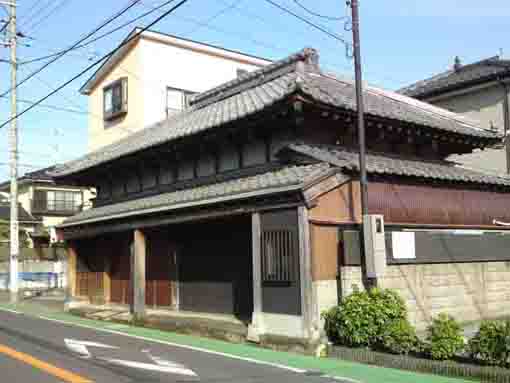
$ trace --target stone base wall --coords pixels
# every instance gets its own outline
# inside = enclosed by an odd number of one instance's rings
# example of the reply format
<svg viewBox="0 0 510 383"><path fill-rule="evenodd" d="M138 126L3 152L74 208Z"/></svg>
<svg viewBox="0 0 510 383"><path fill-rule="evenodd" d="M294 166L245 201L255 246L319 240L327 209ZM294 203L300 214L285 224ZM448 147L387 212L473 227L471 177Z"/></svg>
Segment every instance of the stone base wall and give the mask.
<svg viewBox="0 0 510 383"><path fill-rule="evenodd" d="M461 322L478 321L482 319L510 316L510 262L483 262L473 263L411 265L397 265L387 266L384 276L378 280L379 287L395 289L407 303L411 323L420 331L424 330L432 318L443 312L450 314ZM342 296L350 294L355 284L361 289L361 267L342 267L340 274Z"/></svg>

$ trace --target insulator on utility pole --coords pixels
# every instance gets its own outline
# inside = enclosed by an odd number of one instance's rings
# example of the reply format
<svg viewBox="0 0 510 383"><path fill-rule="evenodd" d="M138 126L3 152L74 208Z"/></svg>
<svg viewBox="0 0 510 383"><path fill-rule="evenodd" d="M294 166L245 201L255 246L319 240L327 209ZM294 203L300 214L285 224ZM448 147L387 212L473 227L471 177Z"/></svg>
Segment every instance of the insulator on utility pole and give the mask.
<svg viewBox="0 0 510 383"><path fill-rule="evenodd" d="M16 0L11 0L9 5L10 11L9 38L9 42L11 61L11 89L10 93L11 103L11 120L9 134L10 172L10 257L9 280L10 299L12 304L18 302L18 268L19 246L18 206L18 187L17 183L18 169L18 142L17 121L16 117L17 113L17 91L16 87L17 79L17 60L16 45L17 41L16 20Z"/></svg>

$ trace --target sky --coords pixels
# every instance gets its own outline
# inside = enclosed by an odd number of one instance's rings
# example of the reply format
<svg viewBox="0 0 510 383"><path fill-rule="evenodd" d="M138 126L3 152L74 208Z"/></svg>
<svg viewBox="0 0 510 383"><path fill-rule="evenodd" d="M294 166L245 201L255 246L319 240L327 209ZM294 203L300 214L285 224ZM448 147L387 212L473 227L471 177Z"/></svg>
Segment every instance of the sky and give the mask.
<svg viewBox="0 0 510 383"><path fill-rule="evenodd" d="M510 29L508 25L510 6L509 0L492 0L485 2L477 0L360 0L361 48L364 80L371 84L393 90L450 68L456 54L466 63L503 53L503 57L510 58ZM152 29L272 59L279 59L308 46L319 50L321 67L353 78L353 61L347 58L344 45L340 42L288 15L263 0L189 0L185 5L156 25ZM19 153L20 173L32 171L56 162L64 162L85 154L87 143L87 97L79 94L79 87L88 79L86 75L46 101L46 105L74 110L78 112L58 111L37 107L19 118ZM29 37L19 40L18 62L37 58L68 47L95 27L128 4L129 0L20 0L18 8L18 30ZM35 101L75 75L97 58L114 48L130 31L133 24L85 48L71 52L46 68L41 73L18 88L19 112L29 105L22 101ZM344 29L345 21L332 21L309 15L292 0L273 0L291 10L351 41L351 32ZM350 13L343 0L299 0L302 4L317 13L337 17L344 17ZM99 32L105 32L147 11L149 7L161 4L165 0L142 0L125 15ZM8 177L8 135L6 127L0 129L0 182ZM0 92L9 89L10 66L0 61ZM40 67L45 61L19 65L18 81ZM9 99L0 99L0 124L9 118ZM137 22L137 26L144 26L157 17L155 13ZM0 45L0 59L8 59L9 49ZM6 13L0 7L0 19L6 19Z"/></svg>

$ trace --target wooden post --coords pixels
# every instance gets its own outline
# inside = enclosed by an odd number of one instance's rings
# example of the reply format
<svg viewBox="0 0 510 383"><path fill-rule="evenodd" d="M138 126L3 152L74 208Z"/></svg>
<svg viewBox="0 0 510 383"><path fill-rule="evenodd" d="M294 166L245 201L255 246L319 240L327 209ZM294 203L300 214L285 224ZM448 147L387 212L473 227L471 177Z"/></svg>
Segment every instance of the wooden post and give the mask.
<svg viewBox="0 0 510 383"><path fill-rule="evenodd" d="M300 287L301 295L301 302L303 322L304 337L309 337L314 336L312 326L313 326L312 313L313 302L312 297L312 269L311 262L310 239L310 229L308 217L308 211L306 207L300 206L298 209L298 220L299 242Z"/></svg>
<svg viewBox="0 0 510 383"><path fill-rule="evenodd" d="M263 331L262 308L262 287L261 264L261 222L259 213L252 213L252 254L253 272L252 270L253 278L253 306L252 321L248 331L248 339L255 342L260 342L260 335Z"/></svg>
<svg viewBox="0 0 510 383"><path fill-rule="evenodd" d="M106 303L110 303L111 301L111 259L108 255L108 253L105 253L106 257L104 259L103 281L103 286L104 302Z"/></svg>
<svg viewBox="0 0 510 383"><path fill-rule="evenodd" d="M75 242L69 242L67 245L67 253L66 276L66 280L67 284L66 291L66 307L69 308L71 303L73 299L76 295L76 282L77 260L77 246Z"/></svg>
<svg viewBox="0 0 510 383"><path fill-rule="evenodd" d="M146 239L145 234L140 230L138 229L134 231L133 255L132 260L131 276L133 285L133 301L131 309L133 316L135 320L142 320L145 315L145 299L146 277Z"/></svg>

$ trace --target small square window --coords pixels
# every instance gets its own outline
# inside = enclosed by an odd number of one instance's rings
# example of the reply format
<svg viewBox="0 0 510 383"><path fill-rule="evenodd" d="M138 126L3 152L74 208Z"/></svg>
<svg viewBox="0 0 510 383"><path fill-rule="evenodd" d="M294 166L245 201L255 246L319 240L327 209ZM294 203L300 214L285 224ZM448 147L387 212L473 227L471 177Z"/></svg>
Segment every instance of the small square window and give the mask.
<svg viewBox="0 0 510 383"><path fill-rule="evenodd" d="M262 232L261 243L262 279L264 283L289 283L296 280L296 249L294 243L295 241L293 232L289 230L270 230Z"/></svg>
<svg viewBox="0 0 510 383"><path fill-rule="evenodd" d="M127 78L121 78L104 88L103 92L104 104L103 102L104 112L104 120L110 120L126 113L127 113Z"/></svg>
<svg viewBox="0 0 510 383"><path fill-rule="evenodd" d="M167 116L180 112L186 109L189 105L191 96L196 93L190 91L169 87L167 87Z"/></svg>

